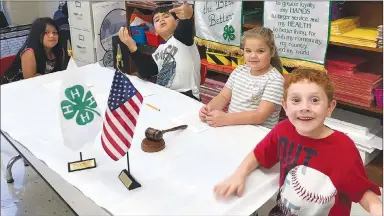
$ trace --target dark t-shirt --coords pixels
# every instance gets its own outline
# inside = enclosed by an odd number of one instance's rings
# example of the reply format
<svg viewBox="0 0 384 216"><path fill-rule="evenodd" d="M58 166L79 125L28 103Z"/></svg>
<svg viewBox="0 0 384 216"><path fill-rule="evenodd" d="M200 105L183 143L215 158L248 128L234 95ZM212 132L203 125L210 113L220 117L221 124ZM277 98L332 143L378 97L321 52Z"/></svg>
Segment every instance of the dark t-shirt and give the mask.
<svg viewBox="0 0 384 216"><path fill-rule="evenodd" d="M32 48L27 48L20 54L19 58L16 58L14 63L11 66L5 73L2 79L1 80L1 84L4 84L13 82L18 81L23 79L23 74L21 68L21 56L25 51L30 50L34 51L33 50ZM65 63L61 61L57 61L56 57L55 56L51 56L51 57L52 58L47 60L45 66L44 71L37 71L37 73L42 74L46 74L54 72L57 63L58 64L63 64Z"/></svg>

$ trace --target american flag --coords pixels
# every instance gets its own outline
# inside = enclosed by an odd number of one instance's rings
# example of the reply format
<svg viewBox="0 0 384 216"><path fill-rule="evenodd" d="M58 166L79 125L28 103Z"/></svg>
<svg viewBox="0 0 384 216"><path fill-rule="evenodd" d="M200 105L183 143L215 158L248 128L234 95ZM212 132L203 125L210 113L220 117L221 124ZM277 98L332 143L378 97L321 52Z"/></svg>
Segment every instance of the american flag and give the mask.
<svg viewBox="0 0 384 216"><path fill-rule="evenodd" d="M133 86L128 77L116 70L115 73L112 84L108 100L108 106L105 113L101 137L102 146L105 151L115 162L125 155L130 147L133 138L137 120L143 100L143 98L139 91Z"/></svg>

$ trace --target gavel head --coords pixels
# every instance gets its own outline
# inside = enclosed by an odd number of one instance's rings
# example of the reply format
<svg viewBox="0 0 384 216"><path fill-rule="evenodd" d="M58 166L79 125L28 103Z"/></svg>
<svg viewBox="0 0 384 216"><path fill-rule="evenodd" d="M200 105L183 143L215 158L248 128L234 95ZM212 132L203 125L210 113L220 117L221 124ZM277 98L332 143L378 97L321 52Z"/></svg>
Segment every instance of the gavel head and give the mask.
<svg viewBox="0 0 384 216"><path fill-rule="evenodd" d="M154 141L159 141L163 138L163 134L161 130L155 129L150 127L146 129L145 134L146 138Z"/></svg>

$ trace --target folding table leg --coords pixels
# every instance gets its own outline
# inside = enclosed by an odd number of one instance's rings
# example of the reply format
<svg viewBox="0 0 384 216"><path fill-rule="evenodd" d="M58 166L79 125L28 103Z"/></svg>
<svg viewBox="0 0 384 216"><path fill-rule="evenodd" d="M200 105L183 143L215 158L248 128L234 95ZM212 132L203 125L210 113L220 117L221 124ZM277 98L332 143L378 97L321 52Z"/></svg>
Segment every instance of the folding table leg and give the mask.
<svg viewBox="0 0 384 216"><path fill-rule="evenodd" d="M12 174L12 168L14 163L18 160L22 158L22 156L20 155L18 155L14 157L8 162L6 170L6 179L7 183L13 183L14 181Z"/></svg>
<svg viewBox="0 0 384 216"><path fill-rule="evenodd" d="M23 157L24 165L25 166L29 166L29 165L26 159L24 158Z"/></svg>

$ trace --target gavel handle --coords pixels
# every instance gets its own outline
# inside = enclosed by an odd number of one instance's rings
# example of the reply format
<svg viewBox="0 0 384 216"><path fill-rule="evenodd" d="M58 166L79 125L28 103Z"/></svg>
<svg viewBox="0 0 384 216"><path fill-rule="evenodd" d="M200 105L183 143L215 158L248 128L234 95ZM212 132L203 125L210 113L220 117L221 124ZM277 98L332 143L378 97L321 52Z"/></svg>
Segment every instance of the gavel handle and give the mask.
<svg viewBox="0 0 384 216"><path fill-rule="evenodd" d="M179 126L165 130L162 131L162 133L164 133L178 130L185 129L189 126L187 125L183 125Z"/></svg>

